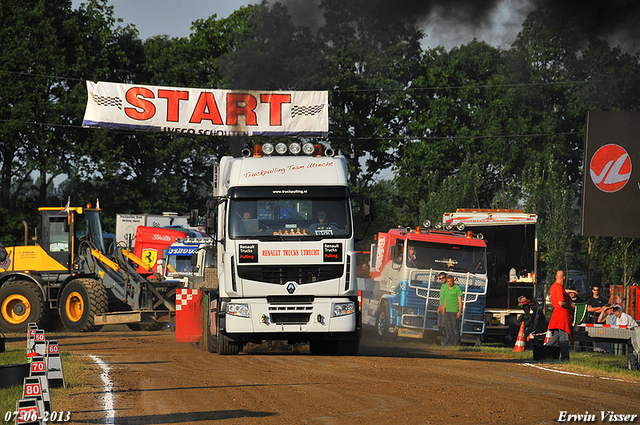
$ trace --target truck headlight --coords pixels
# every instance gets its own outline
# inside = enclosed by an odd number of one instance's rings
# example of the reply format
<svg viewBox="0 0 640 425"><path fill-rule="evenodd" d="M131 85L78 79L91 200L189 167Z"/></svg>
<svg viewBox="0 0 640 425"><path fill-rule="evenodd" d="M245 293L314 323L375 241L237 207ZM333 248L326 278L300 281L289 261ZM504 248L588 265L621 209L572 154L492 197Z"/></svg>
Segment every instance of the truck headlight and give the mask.
<svg viewBox="0 0 640 425"><path fill-rule="evenodd" d="M239 317L250 317L250 313L248 304L239 304L229 303L228 305L227 303L226 313L232 315Z"/></svg>
<svg viewBox="0 0 640 425"><path fill-rule="evenodd" d="M346 302L344 303L337 303L333 304L332 313L332 317L337 317L355 313L355 303L353 302Z"/></svg>

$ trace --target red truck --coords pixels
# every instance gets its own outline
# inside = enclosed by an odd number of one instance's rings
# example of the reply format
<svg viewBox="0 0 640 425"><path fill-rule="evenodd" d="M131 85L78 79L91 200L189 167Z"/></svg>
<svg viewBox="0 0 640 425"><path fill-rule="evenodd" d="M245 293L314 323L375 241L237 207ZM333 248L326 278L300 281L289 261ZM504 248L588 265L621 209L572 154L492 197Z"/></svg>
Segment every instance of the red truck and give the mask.
<svg viewBox="0 0 640 425"><path fill-rule="evenodd" d="M174 229L157 227L138 226L136 230L136 234L134 250L134 254L144 262L154 272L158 273L158 260L163 258L163 252L176 241L186 238L192 232Z"/></svg>

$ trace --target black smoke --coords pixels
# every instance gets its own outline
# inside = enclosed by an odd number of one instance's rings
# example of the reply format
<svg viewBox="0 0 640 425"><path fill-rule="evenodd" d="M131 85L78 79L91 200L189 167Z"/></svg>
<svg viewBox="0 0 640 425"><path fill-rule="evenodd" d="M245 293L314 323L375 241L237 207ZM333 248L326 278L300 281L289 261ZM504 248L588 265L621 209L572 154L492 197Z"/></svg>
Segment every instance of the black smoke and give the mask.
<svg viewBox="0 0 640 425"><path fill-rule="evenodd" d="M568 28L574 31L581 40L587 40L593 38L599 38L607 40L612 45L620 45L626 50L635 52L639 49L640 23L640 1L635 0L533 0L534 8L547 11L560 18Z"/></svg>
<svg viewBox="0 0 640 425"><path fill-rule="evenodd" d="M360 9L364 15L368 16L381 23L412 20L428 35L436 38L447 34L430 34L428 25L441 20L446 22L446 26L438 25L438 31L447 31L463 33L483 28L490 30L496 23L496 13L501 6L510 10L516 14L516 19L523 22L529 12L541 10L559 18L563 25L575 32L580 39L602 38L614 45L620 45L626 50L636 52L640 47L640 0L445 0L411 0L407 1L389 0L340 0L350 9ZM279 2L287 7L296 24L305 25L314 30L324 23L323 10L330 6L336 0L283 0Z"/></svg>

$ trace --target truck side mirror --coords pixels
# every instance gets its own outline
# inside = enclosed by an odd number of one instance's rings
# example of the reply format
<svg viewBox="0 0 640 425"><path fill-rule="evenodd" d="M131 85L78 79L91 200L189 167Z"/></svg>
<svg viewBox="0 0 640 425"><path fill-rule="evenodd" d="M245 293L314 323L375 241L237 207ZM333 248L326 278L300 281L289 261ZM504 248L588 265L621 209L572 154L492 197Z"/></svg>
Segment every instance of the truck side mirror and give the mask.
<svg viewBox="0 0 640 425"><path fill-rule="evenodd" d="M209 210L208 212L207 210L206 221L206 232L211 235L215 234L217 227L216 215L213 211Z"/></svg>
<svg viewBox="0 0 640 425"><path fill-rule="evenodd" d="M199 271L198 262L198 254L197 252L191 256L191 268L193 273L197 273Z"/></svg>
<svg viewBox="0 0 640 425"><path fill-rule="evenodd" d="M362 203L363 219L365 221L371 221L373 220L372 209L372 200L369 198L364 198Z"/></svg>
<svg viewBox="0 0 640 425"><path fill-rule="evenodd" d="M190 213L190 218L189 222L191 227L198 227L199 223L199 210L197 209L193 209Z"/></svg>

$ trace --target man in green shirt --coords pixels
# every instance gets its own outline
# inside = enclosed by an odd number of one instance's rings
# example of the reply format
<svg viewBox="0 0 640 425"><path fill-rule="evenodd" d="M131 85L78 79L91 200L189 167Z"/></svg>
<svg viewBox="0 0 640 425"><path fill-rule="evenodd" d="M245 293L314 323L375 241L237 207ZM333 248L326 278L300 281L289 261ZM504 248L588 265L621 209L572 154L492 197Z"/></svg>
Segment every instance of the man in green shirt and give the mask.
<svg viewBox="0 0 640 425"><path fill-rule="evenodd" d="M447 285L442 287L440 294L440 311L442 312L445 329L445 338L442 346L459 345L460 341L460 318L462 314L462 291L460 287L456 285L453 276L447 275L446 277Z"/></svg>

